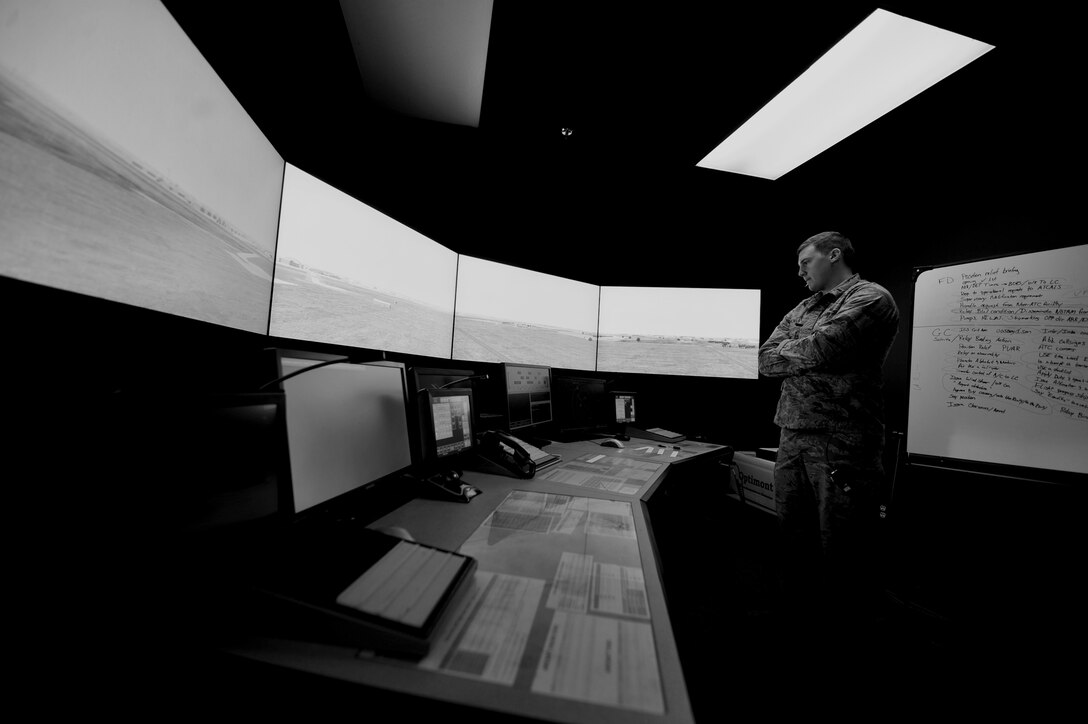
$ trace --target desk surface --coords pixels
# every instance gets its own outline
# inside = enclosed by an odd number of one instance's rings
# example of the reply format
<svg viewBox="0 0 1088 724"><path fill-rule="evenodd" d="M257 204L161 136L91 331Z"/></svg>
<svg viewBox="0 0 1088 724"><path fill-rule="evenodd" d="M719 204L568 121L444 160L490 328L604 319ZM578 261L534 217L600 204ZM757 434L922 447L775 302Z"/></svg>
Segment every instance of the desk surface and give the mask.
<svg viewBox="0 0 1088 724"><path fill-rule="evenodd" d="M536 718L570 722L693 721L644 506L661 484L671 464L724 449L720 446L688 441L674 445L633 439L617 450L591 442L553 443L545 449L563 455L563 461L527 480L466 470L464 478L483 492L468 503L416 498L372 523L371 528L402 527L419 542L472 555L480 562L474 584L446 616L429 655L420 662L395 661L345 647L284 639L249 640L231 647L234 653L274 664L410 694Z"/></svg>

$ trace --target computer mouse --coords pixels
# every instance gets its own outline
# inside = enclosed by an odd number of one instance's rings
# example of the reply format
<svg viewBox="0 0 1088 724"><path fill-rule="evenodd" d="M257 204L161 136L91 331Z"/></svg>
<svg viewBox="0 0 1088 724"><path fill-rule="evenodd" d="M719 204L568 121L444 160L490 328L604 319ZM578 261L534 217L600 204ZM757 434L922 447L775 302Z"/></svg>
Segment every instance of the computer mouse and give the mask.
<svg viewBox="0 0 1088 724"><path fill-rule="evenodd" d="M624 447L623 443L616 439L608 439L601 442L600 445L607 447L618 448L622 448Z"/></svg>
<svg viewBox="0 0 1088 724"><path fill-rule="evenodd" d="M400 538L407 541L415 541L414 537L404 528L399 526L390 526L379 529L380 532Z"/></svg>

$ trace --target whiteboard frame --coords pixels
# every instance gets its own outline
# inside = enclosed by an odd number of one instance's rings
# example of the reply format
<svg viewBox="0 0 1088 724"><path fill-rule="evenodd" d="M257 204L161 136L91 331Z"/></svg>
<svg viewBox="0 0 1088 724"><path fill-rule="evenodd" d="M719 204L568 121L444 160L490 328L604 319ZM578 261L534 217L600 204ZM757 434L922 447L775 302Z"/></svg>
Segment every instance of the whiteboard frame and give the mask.
<svg viewBox="0 0 1088 724"><path fill-rule="evenodd" d="M1011 465L911 452L909 409L910 411L910 377L913 367L914 351L913 347L917 286L917 281L921 274L932 270L1010 258L1025 255L1059 251L1085 246L1084 242L1043 248L1001 253L993 255L913 267L911 281L910 318L907 359L908 386L907 417L904 432L905 465L909 467L936 468L943 470L954 470L997 478L1009 478L1028 482L1074 486L1088 486L1088 474L1069 471Z"/></svg>

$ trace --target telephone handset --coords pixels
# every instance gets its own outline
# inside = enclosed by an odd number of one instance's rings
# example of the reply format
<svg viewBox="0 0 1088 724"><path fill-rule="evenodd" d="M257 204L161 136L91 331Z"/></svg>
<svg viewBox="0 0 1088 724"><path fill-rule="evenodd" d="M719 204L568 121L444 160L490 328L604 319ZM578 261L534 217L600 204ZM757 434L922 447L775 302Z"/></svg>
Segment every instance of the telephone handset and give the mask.
<svg viewBox="0 0 1088 724"><path fill-rule="evenodd" d="M480 437L478 454L485 459L496 464L517 477L526 478L534 477L536 470L536 465L523 441L505 432L490 430L482 433Z"/></svg>

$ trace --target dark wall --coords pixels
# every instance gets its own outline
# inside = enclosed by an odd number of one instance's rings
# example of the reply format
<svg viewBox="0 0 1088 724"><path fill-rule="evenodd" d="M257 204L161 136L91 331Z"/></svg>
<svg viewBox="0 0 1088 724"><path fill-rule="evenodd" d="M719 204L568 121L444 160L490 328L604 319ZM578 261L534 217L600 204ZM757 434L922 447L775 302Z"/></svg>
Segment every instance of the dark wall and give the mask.
<svg viewBox="0 0 1088 724"><path fill-rule="evenodd" d="M894 113L900 128L920 131L894 134L895 142L869 143L887 128L881 120L775 182L750 179L690 167L665 166L597 155L592 146L563 144L559 137L534 142L386 116L347 94L331 94L288 52L271 73L260 54L238 54L227 41L218 47L193 38L288 161L459 252L602 285L761 288L761 339L806 293L796 277L795 248L812 233L836 228L854 239L860 252L859 272L891 290L902 311L900 333L885 367L889 429L903 431L906 423L911 282L913 268L1062 246L1079 241L1073 191L1054 170L1074 153L1067 127L1077 115L1054 105L1069 95L1058 78L1046 79L995 54L983 93L972 96L972 109L956 103L957 78L926 92L933 105L909 103ZM254 388L269 377L262 349L277 340L0 278L0 297L7 312L3 369L15 429L12 468L24 470L18 489L34 501L24 518L40 540L58 531L56 509L65 499L96 500L109 485L110 456L124 455L126 442L102 427L101 404L116 389L160 390L166 398L201 390L240 391ZM1083 548L1083 535L1071 511L1081 510L1082 491L913 470L897 478L888 529L892 544L887 558L902 591L951 616L1000 600L1006 612L1012 599L1032 612L1067 593L1053 585L1061 572L1077 570L1072 551ZM777 444L773 418L778 382L632 375L617 377L617 385L642 391L646 410L659 425L707 436L740 449ZM322 72L352 74L353 60L345 37L313 41L336 59ZM292 346L339 352L338 348L286 342ZM324 3L324 13L338 14L336 3ZM187 3L169 3L182 16ZM963 83L981 80L967 71ZM935 119L933 107L950 109ZM434 366L462 366L437 359Z"/></svg>

